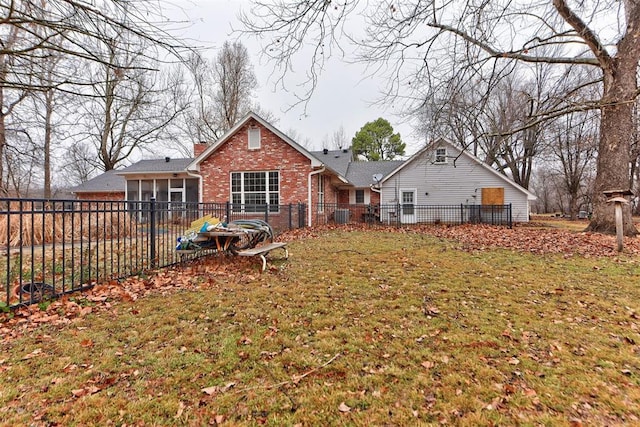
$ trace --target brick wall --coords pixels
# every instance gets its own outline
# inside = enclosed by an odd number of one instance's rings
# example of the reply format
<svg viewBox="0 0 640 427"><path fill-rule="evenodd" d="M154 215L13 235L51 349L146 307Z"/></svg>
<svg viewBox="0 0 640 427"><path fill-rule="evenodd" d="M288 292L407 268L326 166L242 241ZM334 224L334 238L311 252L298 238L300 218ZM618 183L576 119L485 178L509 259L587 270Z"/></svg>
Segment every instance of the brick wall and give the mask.
<svg viewBox="0 0 640 427"><path fill-rule="evenodd" d="M122 191L118 191L114 192L95 192L91 193L87 192L80 193L76 193L76 200L87 200L114 201L118 201L125 200L125 193Z"/></svg>
<svg viewBox="0 0 640 427"><path fill-rule="evenodd" d="M307 192L309 174L312 170L310 160L281 139L275 134L252 119L243 126L213 153L200 164L200 172L203 178L203 202L214 201L220 202L230 200L230 172L258 171L280 171L280 204L287 204L308 203ZM250 126L260 127L261 147L256 150L248 150L248 130ZM312 179L312 194L317 194L317 179Z"/></svg>
<svg viewBox="0 0 640 427"><path fill-rule="evenodd" d="M204 142L199 142L201 143L194 143L194 158L199 156L203 151L205 151L208 146L208 144Z"/></svg>

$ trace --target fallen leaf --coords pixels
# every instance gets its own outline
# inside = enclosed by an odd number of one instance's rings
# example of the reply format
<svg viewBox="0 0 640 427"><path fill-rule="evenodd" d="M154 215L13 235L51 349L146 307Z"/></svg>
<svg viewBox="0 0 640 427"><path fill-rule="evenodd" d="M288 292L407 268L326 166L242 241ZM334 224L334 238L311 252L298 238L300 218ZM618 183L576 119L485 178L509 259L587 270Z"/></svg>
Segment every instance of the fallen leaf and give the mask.
<svg viewBox="0 0 640 427"><path fill-rule="evenodd" d="M425 361L421 363L422 364L420 365L426 369L430 369L434 367L436 365L431 361Z"/></svg>
<svg viewBox="0 0 640 427"><path fill-rule="evenodd" d="M21 359L23 360L27 360L35 357L41 354L42 352L43 351L39 348L32 351L32 352L26 355Z"/></svg>
<svg viewBox="0 0 640 427"><path fill-rule="evenodd" d="M185 404L181 401L179 404L178 410L174 418L179 418L181 417L183 413L185 408Z"/></svg>
<svg viewBox="0 0 640 427"><path fill-rule="evenodd" d="M201 391L208 395L214 395L218 393L219 391L219 387L217 386L210 386L212 387L208 387L201 389Z"/></svg>
<svg viewBox="0 0 640 427"><path fill-rule="evenodd" d="M340 412L345 413L347 413L351 411L351 408L343 402L339 405L339 407L338 408Z"/></svg>
<svg viewBox="0 0 640 427"><path fill-rule="evenodd" d="M87 394L87 393L86 389L75 389L71 390L72 395L77 398L81 397Z"/></svg>

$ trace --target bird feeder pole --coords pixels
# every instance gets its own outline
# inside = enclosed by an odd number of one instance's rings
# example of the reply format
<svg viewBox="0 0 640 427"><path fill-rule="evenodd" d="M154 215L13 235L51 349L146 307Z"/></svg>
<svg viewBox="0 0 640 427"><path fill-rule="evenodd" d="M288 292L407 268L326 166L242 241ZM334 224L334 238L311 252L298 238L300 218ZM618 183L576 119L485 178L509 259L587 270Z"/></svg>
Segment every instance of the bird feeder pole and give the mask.
<svg viewBox="0 0 640 427"><path fill-rule="evenodd" d="M623 214L622 209L623 205L628 205L629 201L624 197L634 194L628 190L610 190L603 192L607 199L607 203L614 203L615 215L615 220L617 243L617 251L620 252L623 250L623 238L624 234L623 219Z"/></svg>

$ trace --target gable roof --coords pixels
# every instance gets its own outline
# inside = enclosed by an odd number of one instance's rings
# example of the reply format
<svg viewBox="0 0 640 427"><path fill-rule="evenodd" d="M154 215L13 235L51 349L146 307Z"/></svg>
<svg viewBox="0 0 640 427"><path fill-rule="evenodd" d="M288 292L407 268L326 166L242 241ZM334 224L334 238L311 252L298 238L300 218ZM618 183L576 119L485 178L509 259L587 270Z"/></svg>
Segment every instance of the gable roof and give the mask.
<svg viewBox="0 0 640 427"><path fill-rule="evenodd" d="M347 179L356 187L369 187L374 184L377 184L372 177L376 174L380 174L385 177L396 169L406 161L403 160L398 160L394 161L355 161L350 163L347 175Z"/></svg>
<svg viewBox="0 0 640 427"><path fill-rule="evenodd" d="M352 152L348 149L343 150L330 150L314 151L309 154L311 154L327 167L341 176L346 177L349 165L352 158Z"/></svg>
<svg viewBox="0 0 640 427"><path fill-rule="evenodd" d="M189 163L185 169L198 171L200 163L207 158L241 128L251 119L255 120L310 160L312 167L318 167L323 165L319 160L303 147L298 144L285 134L263 119L255 113L250 111L230 129L216 141L208 146L204 151Z"/></svg>
<svg viewBox="0 0 640 427"><path fill-rule="evenodd" d="M528 200L536 200L537 196L518 184L508 177L500 173L484 162L466 150L461 150L457 147L449 140L441 137L434 142L425 146L387 175L381 180L381 184L389 179L398 173L408 165L420 158L426 152L434 149L435 146L442 145L444 144L460 152L460 156L464 156L470 160L513 187L517 190L527 195Z"/></svg>
<svg viewBox="0 0 640 427"><path fill-rule="evenodd" d="M352 149L343 149L341 150L314 151L310 153L319 159L326 167L335 172L355 187L362 188L367 188L374 184L373 175L378 174L386 175L394 170L404 162L403 160L393 161L352 161Z"/></svg>
<svg viewBox="0 0 640 427"><path fill-rule="evenodd" d="M126 187L126 182L124 178L118 174L120 170L110 170L99 175L75 187L68 189L73 193L105 192L124 192Z"/></svg>
<svg viewBox="0 0 640 427"><path fill-rule="evenodd" d="M122 169L117 172L118 175L124 175L146 173L184 173L187 167L193 160L193 158L180 158L174 159L167 157L160 159L141 160L127 167Z"/></svg>

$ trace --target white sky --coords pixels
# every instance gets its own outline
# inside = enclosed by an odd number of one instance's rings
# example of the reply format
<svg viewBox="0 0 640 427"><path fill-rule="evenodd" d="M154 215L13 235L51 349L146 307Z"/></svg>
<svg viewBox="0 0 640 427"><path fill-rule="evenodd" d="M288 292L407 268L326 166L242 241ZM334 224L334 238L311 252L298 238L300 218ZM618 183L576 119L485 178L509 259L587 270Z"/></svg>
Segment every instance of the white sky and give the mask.
<svg viewBox="0 0 640 427"><path fill-rule="evenodd" d="M364 124L380 117L387 119L401 136L407 147L406 154L412 154L424 145L420 138L414 135L411 126L395 116L392 107L386 110L370 104L380 96L378 91L382 84L378 79L372 78L362 79L365 74L364 65L348 64L337 58L332 58L319 78L319 82L306 111L306 117L302 105L287 111L295 100L293 94L280 90L274 90L275 76L271 76L274 65L261 58L259 41L244 35L241 40L251 54L254 70L260 86L257 91L258 101L262 108L270 112L280 120L274 125L286 134L293 129L300 135L298 142L304 144L309 140L308 150L321 150L326 135L329 139L342 125L350 146L351 139ZM178 0L176 4L180 7L191 25L185 30L185 36L192 38L198 43L213 48L205 57L213 59L225 40L234 40L236 36L231 34L231 29L242 28L237 16L242 7L245 11L249 6L249 0ZM309 58L300 57L299 75L292 74L284 81L287 86L296 89L296 84L304 75L304 65L308 63ZM180 20L186 18L172 15L172 19Z"/></svg>

